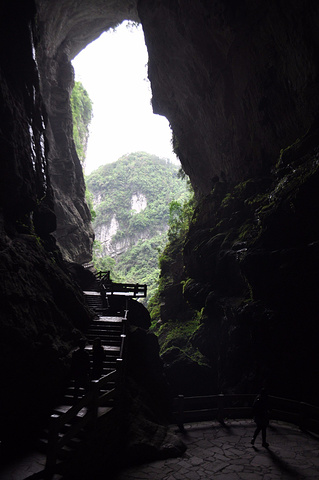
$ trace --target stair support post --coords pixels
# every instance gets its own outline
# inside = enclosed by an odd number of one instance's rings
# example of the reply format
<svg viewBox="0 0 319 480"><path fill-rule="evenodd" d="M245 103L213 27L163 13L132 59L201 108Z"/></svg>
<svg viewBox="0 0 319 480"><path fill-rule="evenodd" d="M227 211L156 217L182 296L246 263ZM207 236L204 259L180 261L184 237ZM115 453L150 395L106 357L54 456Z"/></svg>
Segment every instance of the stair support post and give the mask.
<svg viewBox="0 0 319 480"><path fill-rule="evenodd" d="M180 431L184 433L184 395L178 395L178 406L177 421L177 425Z"/></svg>
<svg viewBox="0 0 319 480"><path fill-rule="evenodd" d="M92 429L94 430L96 427L98 417L99 397L100 391L99 380L92 380L91 383L92 399L90 408L92 417Z"/></svg>
<svg viewBox="0 0 319 480"><path fill-rule="evenodd" d="M217 418L219 422L223 424L224 422L224 405L225 397L222 393L218 395L218 409Z"/></svg>
<svg viewBox="0 0 319 480"><path fill-rule="evenodd" d="M60 416L54 413L50 418L49 436L48 441L48 449L45 468L45 478L50 479L54 474L55 469L58 455L58 451L59 429L58 421Z"/></svg>
<svg viewBox="0 0 319 480"><path fill-rule="evenodd" d="M307 416L306 415L306 403L304 402L300 402L299 405L299 428L302 430L306 430L306 420Z"/></svg>

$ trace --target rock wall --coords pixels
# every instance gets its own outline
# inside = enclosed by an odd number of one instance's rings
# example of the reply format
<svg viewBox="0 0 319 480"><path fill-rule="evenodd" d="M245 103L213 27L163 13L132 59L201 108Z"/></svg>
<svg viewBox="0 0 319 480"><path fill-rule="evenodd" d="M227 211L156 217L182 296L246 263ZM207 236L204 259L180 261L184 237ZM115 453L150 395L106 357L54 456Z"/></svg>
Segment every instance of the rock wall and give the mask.
<svg viewBox="0 0 319 480"><path fill-rule="evenodd" d="M174 393L204 394L208 392L249 393L256 392L263 384L275 395L318 404L319 400L316 385L319 367L317 340L319 333L317 291L317 276L319 260L319 229L314 219L319 214L317 193L319 185L318 167L319 149L318 140L319 126L317 122L307 135L280 153L276 168L267 176L252 178L233 187L221 182L216 182L210 194L203 197L197 206L186 238L164 252L171 257L162 264L161 283L169 281L161 296L161 317L160 342L165 348L162 355L166 365L166 372L170 383L180 390ZM178 322L185 331L190 318L199 320L193 329L181 339L178 331L174 340L171 333ZM197 350L205 357L207 365L202 361L195 365L187 355L193 349Z"/></svg>
<svg viewBox="0 0 319 480"><path fill-rule="evenodd" d="M154 112L167 116L174 131L175 148L184 168L197 192L207 194L211 189L213 179L217 174L222 181L237 182L269 170L276 160L279 150L289 145L299 136L305 134L317 114L319 97L317 88L318 70L318 4L313 1L296 0L288 2L284 0L225 2L221 0L198 1L138 0L138 10L143 26L149 57L149 76L152 86Z"/></svg>
<svg viewBox="0 0 319 480"><path fill-rule="evenodd" d="M176 262L171 265L174 284L163 292L162 320L189 318L193 308L202 314L199 330L188 340L208 358L213 374L213 391L255 391L264 382L275 393L318 402L314 384L319 367L314 338L318 337L315 271L318 260L317 247L318 233L312 219L316 216L317 161L318 69L318 37L316 31L318 20L318 4L312 1L230 2L217 1L179 2L139 0L138 6L149 54L149 76L152 84L154 112L166 115L173 128L176 149L197 193L199 203L184 247L179 279L175 278ZM197 379L185 373L185 383L180 388L189 391ZM279 163L281 149L286 148L283 158ZM185 311L185 299L191 308ZM181 305L180 311L174 311L175 305ZM166 264L163 279L168 274Z"/></svg>
<svg viewBox="0 0 319 480"><path fill-rule="evenodd" d="M138 233L133 237L129 236L116 240L114 238L120 227L120 225L116 217L115 211L111 219L111 220L106 223L97 224L94 230L95 236L95 240L101 243L101 250L95 254L99 257L109 256L114 258L130 249L139 240L144 240L148 238L146 232ZM138 213L146 208L147 204L147 199L143 194L139 193L133 195L131 201L131 210L133 214ZM102 202L102 194L100 194L94 196L93 204L95 209Z"/></svg>
<svg viewBox="0 0 319 480"><path fill-rule="evenodd" d="M90 2L85 1L75 2L68 0L56 4L46 0L37 0L37 16L40 41L36 51L40 74L41 82L40 86L48 116L46 135L49 145L48 161L51 181L54 192L54 208L57 219L57 227L54 235L65 259L72 262L85 263L91 260L94 233L92 229L90 213L85 200L85 187L81 165L75 150L72 131L72 116L70 106L70 97L74 81L74 74L71 61L77 53L89 43L97 38L103 31L113 27L125 19L137 20L135 4L132 0L108 2L104 4L97 0Z"/></svg>
<svg viewBox="0 0 319 480"><path fill-rule="evenodd" d="M216 391L255 391L264 383L274 394L317 403L318 397L315 385L319 366L316 341L319 331L316 319L318 315L316 276L319 258L318 245L319 230L311 219L317 215L318 203L315 193L318 187L318 127L293 147L283 152L277 167L270 176L248 180L239 184L233 190L228 190L227 186L217 183L211 194L204 199L198 209L199 214L190 230L184 248L185 273L188 280L183 296L196 309L203 307L200 327L191 340L218 371Z"/></svg>
<svg viewBox="0 0 319 480"><path fill-rule="evenodd" d="M0 57L0 149L1 153L0 198L0 378L2 387L0 420L1 438L3 446L11 440L17 445L20 439L35 431L52 402L56 401L68 371L68 355L77 338L86 327L92 316L84 304L81 290L70 276L52 234L56 227L56 218L54 212L54 200L47 159L47 142L45 131L47 119L39 88L39 78L35 54L37 43L36 30L34 21L35 7L31 0L23 2L5 1L1 4L0 26L1 44Z"/></svg>

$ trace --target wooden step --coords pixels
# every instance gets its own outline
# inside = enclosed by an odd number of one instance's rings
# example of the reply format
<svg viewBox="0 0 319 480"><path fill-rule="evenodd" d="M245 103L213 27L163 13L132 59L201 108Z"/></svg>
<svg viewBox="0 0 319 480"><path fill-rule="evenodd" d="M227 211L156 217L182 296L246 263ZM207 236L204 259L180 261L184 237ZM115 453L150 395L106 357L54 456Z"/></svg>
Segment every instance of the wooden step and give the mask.
<svg viewBox="0 0 319 480"><path fill-rule="evenodd" d="M102 322L117 323L122 323L123 319L123 317L119 316L102 316L104 315L100 316L98 321Z"/></svg>
<svg viewBox="0 0 319 480"><path fill-rule="evenodd" d="M89 331L97 331L95 330L108 331L121 332L123 327L122 323L100 323L97 322L89 326Z"/></svg>
<svg viewBox="0 0 319 480"><path fill-rule="evenodd" d="M109 346L114 346L114 344L120 344L121 342L121 338L118 334L117 336L104 334L103 335L87 334L87 338L89 342L93 344L96 339L99 338L104 349L104 350ZM92 353L93 349L90 352L88 349L89 354Z"/></svg>
<svg viewBox="0 0 319 480"><path fill-rule="evenodd" d="M118 357L121 349L121 345L123 328L123 310L117 314L108 308L104 299L101 295L97 286L83 292L88 306L96 315L96 319L92 323L88 330L86 336L89 343L86 348L90 356L92 366L92 351L95 338L100 338L104 350L105 356L103 363L102 375L107 375L112 372L116 371ZM52 413L56 415L62 415L70 410L74 404L74 380L72 380L66 390L60 405L56 406ZM60 450L59 457L63 466L63 460L67 458L77 450L79 445L85 434L85 429L82 430ZM111 411L117 401L111 395L107 395L105 399L101 400L104 406L99 406L98 411L98 418ZM60 433L61 437L69 432L68 431L78 419L86 415L88 408L82 408L75 417L62 428ZM108 382L101 390L101 395L108 393L115 389L115 380ZM78 393L78 397L79 401L86 393L85 389L80 387ZM47 445L46 439L48 432L44 432L41 441L42 445ZM63 468L59 471L57 464L57 472L63 472ZM107 314L112 312L112 316Z"/></svg>
<svg viewBox="0 0 319 480"><path fill-rule="evenodd" d="M118 338L114 338L99 336L100 340L101 340L102 344L105 348L112 346L118 346L121 344L121 340ZM95 338L98 338L94 335L92 336L88 335L88 340L94 342Z"/></svg>
<svg viewBox="0 0 319 480"><path fill-rule="evenodd" d="M87 336L94 336L95 338L100 337L120 338L122 331L123 330L115 331L114 331L106 329L93 329L95 330L90 330L87 332Z"/></svg>

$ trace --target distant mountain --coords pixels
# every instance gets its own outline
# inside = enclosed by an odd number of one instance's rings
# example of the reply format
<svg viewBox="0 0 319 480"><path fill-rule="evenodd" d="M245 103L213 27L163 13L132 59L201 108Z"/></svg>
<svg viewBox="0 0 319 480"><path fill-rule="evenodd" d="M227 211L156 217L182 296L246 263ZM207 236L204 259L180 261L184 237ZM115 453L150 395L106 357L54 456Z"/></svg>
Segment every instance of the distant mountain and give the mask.
<svg viewBox="0 0 319 480"><path fill-rule="evenodd" d="M158 275L158 253L163 250L166 243L169 217L170 213L169 206L172 201L183 203L190 195L185 181L178 174L178 167L167 160L142 152L137 152L125 155L116 162L102 166L86 177L86 185L91 195L96 215L93 224L96 237L95 255L95 262L100 269L111 269L114 276L123 281L153 284L149 287L152 291Z"/></svg>

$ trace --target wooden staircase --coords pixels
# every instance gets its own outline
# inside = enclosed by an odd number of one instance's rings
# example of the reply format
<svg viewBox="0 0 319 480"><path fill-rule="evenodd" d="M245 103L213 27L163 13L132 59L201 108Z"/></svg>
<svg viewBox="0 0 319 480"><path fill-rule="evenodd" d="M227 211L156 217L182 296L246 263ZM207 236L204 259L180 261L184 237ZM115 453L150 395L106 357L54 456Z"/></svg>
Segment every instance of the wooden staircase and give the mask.
<svg viewBox="0 0 319 480"><path fill-rule="evenodd" d="M87 304L97 315L86 333L87 345L85 349L89 352L92 368L93 346L94 340L99 337L105 353L102 376L99 380L91 380L91 387L88 393L80 386L76 404L74 404L74 380L71 380L61 400L61 404L55 407L51 416L51 425L41 438L41 446L47 450L47 459L44 479L59 479L59 472L63 471L63 464L69 460L92 429L92 424L111 411L114 406L116 392L116 388L123 357L127 311L124 312L124 316L108 316L108 307L105 303L105 299L96 290L84 291Z"/></svg>
<svg viewBox="0 0 319 480"><path fill-rule="evenodd" d="M99 272L97 279L89 290L83 291L88 306L97 314L86 334L87 344L86 349L89 353L92 361L92 349L94 340L99 337L105 353L102 376L96 380L92 380L89 392L79 389L77 401L74 405L74 381L72 380L66 390L60 405L55 408L51 416L51 424L47 432L47 436L42 441L47 450L47 459L43 479L59 480L59 472L63 471L63 465L77 449L81 443L94 428L97 421L109 413L115 405L117 393L117 388L123 372L124 357L128 308L128 302L124 299L141 297L145 297L147 292L147 285L113 283L110 279L109 272ZM114 296L122 296L122 302L108 302ZM121 305L121 311L114 311L114 305ZM113 303L113 309L109 304Z"/></svg>

